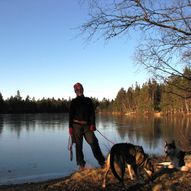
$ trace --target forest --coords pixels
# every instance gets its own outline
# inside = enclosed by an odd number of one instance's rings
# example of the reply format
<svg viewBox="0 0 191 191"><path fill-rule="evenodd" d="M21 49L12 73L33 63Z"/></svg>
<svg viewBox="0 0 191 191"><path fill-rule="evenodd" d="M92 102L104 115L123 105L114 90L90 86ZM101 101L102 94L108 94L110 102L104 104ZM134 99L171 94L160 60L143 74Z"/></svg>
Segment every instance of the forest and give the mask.
<svg viewBox="0 0 191 191"><path fill-rule="evenodd" d="M173 114L180 113L189 114L191 111L191 80L187 80L191 78L191 68L185 67L182 74L188 78L180 76L173 76L167 78L169 79L162 83L158 83L155 79L150 79L146 82L141 85L137 83L126 89L122 87L118 92L114 100L110 100L106 98L99 100L97 98L91 97L94 104L97 112L102 112L117 113L124 114L133 112L136 113L147 113L162 112L168 114ZM0 92L0 113L55 113L68 112L71 100L67 100L63 98L59 99L51 98L44 98L36 100L35 97L31 99L29 95L24 99L21 95L19 89L16 95L11 97L4 100L3 96Z"/></svg>

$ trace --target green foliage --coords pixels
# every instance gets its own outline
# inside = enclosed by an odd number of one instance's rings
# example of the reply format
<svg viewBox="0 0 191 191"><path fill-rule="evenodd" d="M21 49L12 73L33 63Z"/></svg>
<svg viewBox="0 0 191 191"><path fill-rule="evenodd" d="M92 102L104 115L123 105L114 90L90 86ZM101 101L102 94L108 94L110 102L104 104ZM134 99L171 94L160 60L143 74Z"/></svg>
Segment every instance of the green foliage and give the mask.
<svg viewBox="0 0 191 191"><path fill-rule="evenodd" d="M135 89L132 85L127 91L122 88L119 91L116 98L112 104L113 106L113 111L118 112L155 112L162 111L166 113L172 113L172 114L180 112L183 113L191 113L191 70L188 66L183 71L183 75L177 76L179 75L174 75L170 76L166 82L162 84L158 84L155 79L150 79L140 87L136 82Z"/></svg>
<svg viewBox="0 0 191 191"><path fill-rule="evenodd" d="M191 69L187 67L186 67L183 72L183 76L186 76L184 77L174 76L170 76L166 84L163 86L162 91L163 92L161 101L161 105L164 111L170 113L175 113L180 112L189 113L191 110Z"/></svg>
<svg viewBox="0 0 191 191"><path fill-rule="evenodd" d="M136 82L135 88L131 87L126 91L122 88L120 89L114 102L114 111L119 112L125 113L128 112L145 112L143 111L149 112L156 111L160 110L160 87L155 80L149 80L148 82L143 84L141 88Z"/></svg>

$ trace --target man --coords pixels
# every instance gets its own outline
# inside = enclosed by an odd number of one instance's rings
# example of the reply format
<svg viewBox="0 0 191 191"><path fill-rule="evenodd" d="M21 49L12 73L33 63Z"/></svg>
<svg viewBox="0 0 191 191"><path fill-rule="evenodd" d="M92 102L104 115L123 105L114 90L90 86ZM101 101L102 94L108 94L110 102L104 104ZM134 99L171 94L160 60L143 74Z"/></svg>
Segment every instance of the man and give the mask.
<svg viewBox="0 0 191 191"><path fill-rule="evenodd" d="M83 136L87 142L91 147L93 153L99 164L103 167L105 162L105 159L102 153L99 145L98 140L95 135L94 132L96 130L95 121L95 112L93 103L91 99L87 97L84 96L84 90L82 84L78 83L77 82L74 86L74 90L76 94L76 98L74 98L71 102L69 114L69 133L73 138L73 139L76 144L76 159L77 165L79 165L81 170L85 167L85 163L83 151Z"/></svg>

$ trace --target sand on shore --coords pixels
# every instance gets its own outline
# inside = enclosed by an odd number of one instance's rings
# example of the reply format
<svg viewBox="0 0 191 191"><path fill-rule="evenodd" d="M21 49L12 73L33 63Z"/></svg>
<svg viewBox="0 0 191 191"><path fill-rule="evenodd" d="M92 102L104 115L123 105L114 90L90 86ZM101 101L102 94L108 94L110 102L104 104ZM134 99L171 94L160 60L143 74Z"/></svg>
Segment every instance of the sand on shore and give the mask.
<svg viewBox="0 0 191 191"><path fill-rule="evenodd" d="M100 168L86 168L86 169L74 172L69 176L54 180L36 183L27 183L18 185L0 186L0 191L97 191L101 190L106 191L117 191L122 190L122 186L120 184L112 174L113 173L109 173L107 186L105 189L101 187L104 171L104 170ZM161 191L165 190L174 191L191 191L191 171L183 172L179 170L175 169L161 168L156 170L152 181L148 181L146 177L139 178L138 180L130 180L128 173L126 173L125 180L126 190L131 191ZM154 157L153 160L156 164L164 161L164 157Z"/></svg>

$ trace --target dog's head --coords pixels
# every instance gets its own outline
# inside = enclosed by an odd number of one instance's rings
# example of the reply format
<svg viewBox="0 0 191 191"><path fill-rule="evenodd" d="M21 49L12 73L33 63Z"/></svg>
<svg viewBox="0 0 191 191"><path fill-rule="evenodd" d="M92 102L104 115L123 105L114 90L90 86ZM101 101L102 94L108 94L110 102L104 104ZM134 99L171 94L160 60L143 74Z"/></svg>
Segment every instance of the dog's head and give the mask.
<svg viewBox="0 0 191 191"><path fill-rule="evenodd" d="M139 165L144 161L145 155L144 157L145 154L142 146L135 146L135 155L136 165L140 166Z"/></svg>
<svg viewBox="0 0 191 191"><path fill-rule="evenodd" d="M150 179L153 176L154 172L154 166L152 161L147 154L146 154L141 146L136 146L136 157L135 155L136 160L136 164L140 167L142 166L147 174Z"/></svg>
<svg viewBox="0 0 191 191"><path fill-rule="evenodd" d="M175 152L176 148L175 142L173 139L173 141L169 143L166 141L165 140L164 150L166 157L171 155Z"/></svg>
<svg viewBox="0 0 191 191"><path fill-rule="evenodd" d="M148 156L147 154L145 157L145 159L143 167L145 171L150 179L153 177L154 171L154 166L153 162Z"/></svg>

